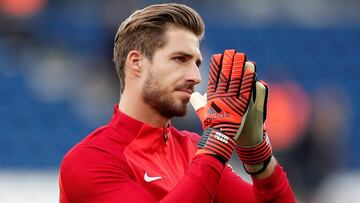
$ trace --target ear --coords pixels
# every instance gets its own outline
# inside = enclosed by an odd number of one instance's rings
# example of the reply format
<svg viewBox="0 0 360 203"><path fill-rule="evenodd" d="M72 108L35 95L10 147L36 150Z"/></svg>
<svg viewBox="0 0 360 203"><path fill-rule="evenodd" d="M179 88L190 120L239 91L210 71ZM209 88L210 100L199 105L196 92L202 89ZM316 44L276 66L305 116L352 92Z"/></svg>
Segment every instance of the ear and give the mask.
<svg viewBox="0 0 360 203"><path fill-rule="evenodd" d="M128 71L136 76L140 76L141 75L142 67L142 60L144 56L143 55L140 51L136 50L132 50L128 53L126 61L126 66L128 67Z"/></svg>

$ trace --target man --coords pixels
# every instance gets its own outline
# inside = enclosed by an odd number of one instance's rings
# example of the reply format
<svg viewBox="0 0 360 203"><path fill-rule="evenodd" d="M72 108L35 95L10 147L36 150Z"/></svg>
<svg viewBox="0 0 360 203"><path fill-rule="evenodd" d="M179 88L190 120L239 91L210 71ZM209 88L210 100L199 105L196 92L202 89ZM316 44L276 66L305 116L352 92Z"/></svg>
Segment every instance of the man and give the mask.
<svg viewBox="0 0 360 203"><path fill-rule="evenodd" d="M204 32L204 25L200 16L192 9L183 5L171 3L167 4L152 5L134 13L122 23L115 37L114 60L120 79L120 103L114 107L114 114L109 124L97 129L67 153L61 165L60 174L60 203L73 202L209 202L294 202L294 198L285 173L272 156L270 144L263 128L267 94L266 84L256 81L254 64L246 61L245 55L228 49L222 54L214 55L211 62L210 77L207 96L193 93L195 85L201 82L199 67L202 61L199 44ZM193 105L198 114L205 132L201 137L194 133L176 130L169 121L172 117L185 115L190 97ZM233 172L227 163L235 147L244 164L245 169L253 178L253 185L247 183Z"/></svg>

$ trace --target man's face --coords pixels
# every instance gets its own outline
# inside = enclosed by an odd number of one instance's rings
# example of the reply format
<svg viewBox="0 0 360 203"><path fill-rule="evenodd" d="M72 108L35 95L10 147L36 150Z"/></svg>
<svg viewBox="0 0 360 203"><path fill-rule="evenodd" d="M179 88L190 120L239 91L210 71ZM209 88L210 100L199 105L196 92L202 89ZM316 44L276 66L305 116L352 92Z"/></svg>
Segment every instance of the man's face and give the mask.
<svg viewBox="0 0 360 203"><path fill-rule="evenodd" d="M165 46L155 51L152 61L147 63L148 71L142 90L143 101L148 104L160 114L166 118L171 118L175 116L184 116L187 111L187 105L190 99L190 95L194 90L195 85L201 82L201 78L199 68L201 61L201 54L199 48L199 40L196 35L191 32L184 29L174 27L170 27L166 33L167 41Z"/></svg>

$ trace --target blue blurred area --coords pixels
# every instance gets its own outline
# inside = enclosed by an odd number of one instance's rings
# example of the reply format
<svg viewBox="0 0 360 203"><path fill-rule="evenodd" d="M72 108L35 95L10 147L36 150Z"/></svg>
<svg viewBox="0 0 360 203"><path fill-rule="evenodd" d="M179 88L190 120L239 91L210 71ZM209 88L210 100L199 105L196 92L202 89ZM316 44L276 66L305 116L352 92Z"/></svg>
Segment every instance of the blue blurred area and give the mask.
<svg viewBox="0 0 360 203"><path fill-rule="evenodd" d="M7 168L26 168L51 167L58 166L65 152L69 150L72 145L80 140L84 134L89 132L88 126L82 125L76 117L74 116L69 107L69 102L54 102L50 103L39 101L32 95L24 82L24 78L19 76L11 77L6 77L0 75L1 86L0 90L1 98L0 113L1 111L0 122L0 166Z"/></svg>
<svg viewBox="0 0 360 203"><path fill-rule="evenodd" d="M229 47L235 47L248 54L249 59L256 61L261 76L273 78L285 75L291 79L299 81L310 91L321 84L328 83L337 83L346 88L352 88L352 85L356 86L351 76L360 73L358 68L359 64L357 60L360 52L360 27L344 28L309 28L289 26L274 27L265 28L219 27L207 27L207 32L211 33L206 36L205 42L214 50L218 52Z"/></svg>
<svg viewBox="0 0 360 203"><path fill-rule="evenodd" d="M116 72L112 62L113 38L120 23L134 10L158 1L125 1L121 3L117 1L50 1L35 14L25 17L15 17L3 11L0 12L0 62L0 168L58 168L62 158L68 150L98 126L107 123L112 113L112 105L118 102L118 84ZM360 4L355 2L342 4L350 12L331 13L320 19L304 11L304 15L291 13L291 2L287 13L285 7L275 7L283 1L275 1L273 7L261 6L262 2L247 3L248 9L240 6L246 1L238 1L225 0L221 13L217 8L219 3L215 1L198 1L189 4L200 12L206 23L206 34L202 44L203 58L208 60L213 53L219 53L228 48L235 48L239 51L245 52L250 60L256 61L260 78L269 81L296 81L313 100L323 88L329 91L336 89L335 100L347 107L340 132L343 142L340 149L346 157L340 157L345 160L339 164L348 171L360 168L359 146L360 138L357 128L357 122L360 118L360 86L357 85L360 73L360 17L352 8ZM175 119L175 124L180 128L201 132L200 126L193 111L184 119ZM198 90L205 91L208 66L207 60L201 68L204 81ZM296 151L286 150L278 154L286 154L284 160L296 158ZM338 112L329 109L331 116L336 117ZM312 18L316 21L315 25L308 25ZM337 151L335 139L332 151ZM264 12L259 14L257 5ZM328 123L324 123L321 127L326 128ZM304 155L303 161L310 158ZM312 147L305 144L305 148Z"/></svg>

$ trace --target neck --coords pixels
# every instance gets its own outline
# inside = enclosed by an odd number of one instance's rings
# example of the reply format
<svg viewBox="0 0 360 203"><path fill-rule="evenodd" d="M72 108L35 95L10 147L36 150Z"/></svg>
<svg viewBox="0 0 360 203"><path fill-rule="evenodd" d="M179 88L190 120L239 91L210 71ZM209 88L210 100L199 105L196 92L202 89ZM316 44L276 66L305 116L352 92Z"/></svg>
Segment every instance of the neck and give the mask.
<svg viewBox="0 0 360 203"><path fill-rule="evenodd" d="M129 116L144 123L148 124L155 127L167 127L170 119L166 118L162 116L156 111L147 104L141 99L141 95L137 95L139 96L137 97L131 93L136 91L124 91L121 96L121 98L119 104L119 110Z"/></svg>

